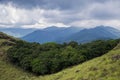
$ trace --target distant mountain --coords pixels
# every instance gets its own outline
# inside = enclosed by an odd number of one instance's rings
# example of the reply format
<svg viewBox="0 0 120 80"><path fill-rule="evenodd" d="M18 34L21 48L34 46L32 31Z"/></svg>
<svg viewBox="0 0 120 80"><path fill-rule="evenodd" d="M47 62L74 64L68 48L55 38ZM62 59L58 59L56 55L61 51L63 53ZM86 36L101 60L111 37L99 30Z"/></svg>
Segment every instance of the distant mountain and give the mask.
<svg viewBox="0 0 120 80"><path fill-rule="evenodd" d="M114 28L106 26L98 26L94 28L86 29L81 28L77 27L67 27L69 28L61 27L57 27L54 26L50 27L43 29L35 31L23 37L22 39L30 42L37 42L41 43L50 42L56 42L60 43L72 41L76 41L80 43L90 42L91 41L101 39L105 40L106 39L115 39L120 38L120 31Z"/></svg>
<svg viewBox="0 0 120 80"><path fill-rule="evenodd" d="M51 32L49 31L53 31L62 30L66 28L67 27L61 27L52 26L48 27L40 30Z"/></svg>
<svg viewBox="0 0 120 80"><path fill-rule="evenodd" d="M53 27L44 28L46 29L37 30L23 37L22 39L27 41L34 42L44 43L47 42L61 42L62 41L67 37L77 32L78 32L84 28L74 27L69 27L67 28L63 27L59 27L51 26Z"/></svg>
<svg viewBox="0 0 120 80"><path fill-rule="evenodd" d="M19 28L0 28L0 31L15 37L22 37L36 30L36 29L31 28L27 29Z"/></svg>
<svg viewBox="0 0 120 80"><path fill-rule="evenodd" d="M114 28L110 27L100 26L96 26L98 27L87 29L85 29L76 33L72 35L67 38L66 39L65 41L67 42L72 41L76 41L81 43L88 42L95 40L102 39L115 39L120 38L120 31Z"/></svg>

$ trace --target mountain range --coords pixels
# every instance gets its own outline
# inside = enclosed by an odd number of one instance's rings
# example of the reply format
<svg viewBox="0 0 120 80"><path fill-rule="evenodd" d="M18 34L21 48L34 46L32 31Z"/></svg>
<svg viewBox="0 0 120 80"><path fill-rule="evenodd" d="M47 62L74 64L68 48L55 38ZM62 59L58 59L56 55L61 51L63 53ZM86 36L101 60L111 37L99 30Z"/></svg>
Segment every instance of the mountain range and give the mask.
<svg viewBox="0 0 120 80"><path fill-rule="evenodd" d="M33 42L37 42L41 43L52 42L62 43L65 42L76 41L80 43L84 43L89 42L94 40L103 39L115 39L120 38L120 30L116 29L112 27L106 26L97 26L93 28L86 29L82 27L83 28L79 27L62 27L50 26L52 27L48 27L43 29L27 28L29 29L19 28L0 28L0 31L8 34L12 36L20 38L26 41Z"/></svg>
<svg viewBox="0 0 120 80"><path fill-rule="evenodd" d="M24 36L36 30L37 29L31 28L26 29L28 28L24 29L25 28L2 28L4 27L0 28L0 31L12 36L16 37L20 37L19 38Z"/></svg>
<svg viewBox="0 0 120 80"><path fill-rule="evenodd" d="M80 43L84 43L89 42L94 40L103 39L103 40L108 39L115 39L120 38L120 32L119 30L112 27L106 26L98 26L94 28L84 29L85 28L75 27L69 27L67 28L63 27L59 27L51 26L53 27L44 28L46 29L37 30L21 38L24 40L31 42L37 42L41 43L52 42L62 43L65 42L76 41Z"/></svg>
<svg viewBox="0 0 120 80"><path fill-rule="evenodd" d="M120 31L116 29L111 27L106 27L108 26L104 27L106 26L98 26L98 27L87 29L82 30L72 35L65 39L67 40L65 40L66 42L71 41L76 41L81 43L88 42L95 40L102 39L100 40L109 39L115 39L120 38Z"/></svg>
<svg viewBox="0 0 120 80"><path fill-rule="evenodd" d="M71 35L76 33L83 29L84 28L74 27L69 27L67 28L63 27L59 27L51 26L53 27L44 28L46 29L37 30L21 38L24 40L31 42L37 42L41 43L50 42L59 42L64 41L64 39Z"/></svg>

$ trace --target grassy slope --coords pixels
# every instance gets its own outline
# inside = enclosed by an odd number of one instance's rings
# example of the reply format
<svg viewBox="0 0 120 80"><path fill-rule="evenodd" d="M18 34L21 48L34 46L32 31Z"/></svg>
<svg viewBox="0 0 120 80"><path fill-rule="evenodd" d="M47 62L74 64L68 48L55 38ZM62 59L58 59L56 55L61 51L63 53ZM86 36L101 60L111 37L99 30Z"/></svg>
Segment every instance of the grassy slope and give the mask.
<svg viewBox="0 0 120 80"><path fill-rule="evenodd" d="M72 67L59 72L55 74L43 76L35 76L29 73L25 72L9 63L2 59L4 58L0 56L0 80L120 80L120 45L118 45L115 49L106 54L102 56L89 61L82 64L77 65ZM4 49L5 49L9 48L4 46L3 48L0 48L0 51Z"/></svg>

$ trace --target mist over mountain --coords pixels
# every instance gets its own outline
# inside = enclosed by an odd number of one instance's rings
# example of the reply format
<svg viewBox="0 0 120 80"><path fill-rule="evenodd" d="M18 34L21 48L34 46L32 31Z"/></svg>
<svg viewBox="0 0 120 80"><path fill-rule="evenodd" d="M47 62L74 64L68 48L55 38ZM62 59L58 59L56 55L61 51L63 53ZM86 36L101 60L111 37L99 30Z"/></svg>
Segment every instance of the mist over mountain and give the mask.
<svg viewBox="0 0 120 80"><path fill-rule="evenodd" d="M0 31L8 34L15 37L18 37L26 41L33 42L45 43L48 42L54 42L61 43L65 42L76 41L80 43L84 43L89 42L94 40L103 39L101 40L112 39L116 39L120 38L120 30L117 29L109 26L97 26L93 28L86 29L86 28L77 27L71 26L73 27L63 27L51 26L43 29L27 28L0 28Z"/></svg>
<svg viewBox="0 0 120 80"><path fill-rule="evenodd" d="M59 27L51 26L53 27L49 27L44 29L34 31L34 32L27 35L22 38L24 40L32 42L37 42L41 43L50 42L59 42L59 39L60 41L65 39L67 37L77 32L78 32L84 28L76 27L69 27L67 28L63 27Z"/></svg>
<svg viewBox="0 0 120 80"><path fill-rule="evenodd" d="M120 31L114 28L106 26L107 27L103 26L96 26L98 27L87 29L85 29L76 33L72 35L67 38L66 39L65 41L67 42L72 41L76 41L81 43L88 42L95 40L102 39L102 40L109 39L115 39L120 38Z"/></svg>
<svg viewBox="0 0 120 80"><path fill-rule="evenodd" d="M22 37L36 30L37 29L31 28L25 28L27 29L21 28L0 28L0 31L12 36L17 37Z"/></svg>
<svg viewBox="0 0 120 80"><path fill-rule="evenodd" d="M106 26L98 26L94 28L86 29L78 27L70 27L66 28L62 27L58 28L60 27L51 26L53 27L44 28L46 29L37 30L23 37L22 39L30 42L37 42L41 43L50 42L56 42L61 43L65 42L76 41L80 43L89 42L94 40L103 39L101 40L111 39L115 39L120 38L120 31L114 28Z"/></svg>

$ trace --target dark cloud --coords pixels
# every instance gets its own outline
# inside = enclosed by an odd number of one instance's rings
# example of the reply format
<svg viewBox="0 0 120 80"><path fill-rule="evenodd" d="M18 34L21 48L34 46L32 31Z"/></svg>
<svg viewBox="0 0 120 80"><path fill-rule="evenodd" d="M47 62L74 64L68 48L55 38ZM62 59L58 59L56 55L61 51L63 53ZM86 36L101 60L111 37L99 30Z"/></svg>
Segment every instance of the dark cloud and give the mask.
<svg viewBox="0 0 120 80"><path fill-rule="evenodd" d="M120 15L118 13L110 12L112 11L104 10L100 11L96 10L97 11L91 12L94 14L91 14L91 18L103 20L107 20L116 19L120 19Z"/></svg>
<svg viewBox="0 0 120 80"><path fill-rule="evenodd" d="M86 23L88 25L89 22L91 24L93 20L93 24L94 23L101 21L108 20L116 20L116 24L117 23L120 22L117 20L120 20L120 0L0 0L1 7L0 8L1 12L0 17L0 24L5 25L3 24L9 25L10 23L14 25L33 25L39 23L42 25L43 24L48 24L61 23L69 25L69 24L73 23L76 25L80 23L80 26L82 23L82 25ZM5 6L6 6L4 10L3 7ZM115 21L113 21L112 25L115 22ZM7 16L3 14L5 14L6 12ZM100 22L101 25L102 22ZM7 18L4 18L5 17ZM24 18L21 18L22 17ZM96 22L95 21L96 19Z"/></svg>
<svg viewBox="0 0 120 80"><path fill-rule="evenodd" d="M90 13L90 17L94 19L107 20L111 20L114 19L112 20L119 19L120 19L120 14L119 16L120 12L120 4L119 6L120 2L119 0L108 0L107 2L99 5L97 5L88 13Z"/></svg>
<svg viewBox="0 0 120 80"><path fill-rule="evenodd" d="M69 9L82 8L85 6L96 2L103 3L108 0L0 0L1 3L6 3L4 4L9 3L13 3L16 7L23 8L27 8L28 9L38 7L48 9L57 9L55 8L63 10L65 9Z"/></svg>

